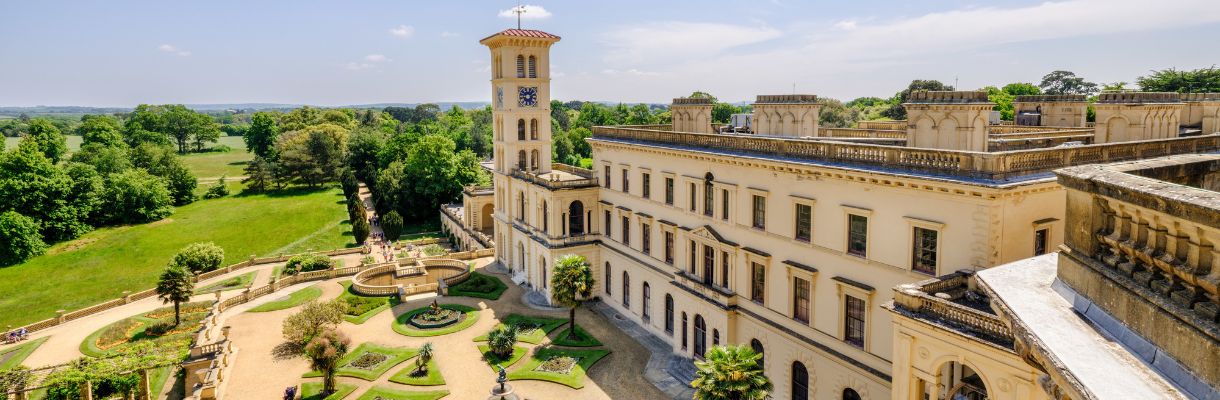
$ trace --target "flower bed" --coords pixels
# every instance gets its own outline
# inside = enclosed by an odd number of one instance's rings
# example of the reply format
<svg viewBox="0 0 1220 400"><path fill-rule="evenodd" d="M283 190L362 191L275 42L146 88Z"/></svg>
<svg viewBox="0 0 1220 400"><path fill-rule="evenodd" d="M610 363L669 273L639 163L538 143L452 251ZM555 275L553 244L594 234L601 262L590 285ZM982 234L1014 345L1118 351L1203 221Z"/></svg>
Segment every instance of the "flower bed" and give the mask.
<svg viewBox="0 0 1220 400"><path fill-rule="evenodd" d="M438 329L458 322L464 317L464 313L453 310L442 308L434 311L430 310L412 316L410 320L411 325L421 329Z"/></svg>
<svg viewBox="0 0 1220 400"><path fill-rule="evenodd" d="M537 371L561 374L566 374L570 373L572 368L580 361L580 358L563 355L558 356L553 356L547 359L534 369Z"/></svg>
<svg viewBox="0 0 1220 400"><path fill-rule="evenodd" d="M418 351L414 348L385 346L373 343L364 343L352 349L349 353L339 360L337 364L336 375L361 379L368 381L374 381L394 367L416 355ZM311 371L302 376L307 378L323 376L317 371Z"/></svg>
<svg viewBox="0 0 1220 400"><path fill-rule="evenodd" d="M454 311L460 315L455 322L436 328L419 328L411 321L418 315L429 311L433 308L429 306L422 307L397 316L392 326L393 331L403 335L415 337L426 337L443 335L459 331L470 327L477 321L479 312L476 308L455 304L441 304L439 308Z"/></svg>
<svg viewBox="0 0 1220 400"><path fill-rule="evenodd" d="M365 370L374 370L382 363L389 359L387 355L379 353L369 352L361 355L357 358L346 365L348 367Z"/></svg>
<svg viewBox="0 0 1220 400"><path fill-rule="evenodd" d="M182 303L181 323L176 324L172 306L160 308L140 315L136 315L111 323L88 336L80 346L81 353L95 357L102 357L119 350L132 343L151 341L161 345L188 346L192 340L192 333L197 330L210 309L212 302Z"/></svg>

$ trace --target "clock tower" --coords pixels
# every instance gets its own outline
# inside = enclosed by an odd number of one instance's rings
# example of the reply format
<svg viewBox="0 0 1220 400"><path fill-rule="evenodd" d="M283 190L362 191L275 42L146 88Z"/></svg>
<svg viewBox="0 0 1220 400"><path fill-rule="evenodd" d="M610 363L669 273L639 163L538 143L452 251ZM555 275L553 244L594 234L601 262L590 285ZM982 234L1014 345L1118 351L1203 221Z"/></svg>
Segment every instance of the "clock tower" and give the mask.
<svg viewBox="0 0 1220 400"><path fill-rule="evenodd" d="M537 174L551 172L551 139L549 47L560 40L558 36L537 30L517 29L507 29L483 39L480 43L488 47L491 54L491 80L493 115L494 168L496 175L506 175L516 170Z"/></svg>

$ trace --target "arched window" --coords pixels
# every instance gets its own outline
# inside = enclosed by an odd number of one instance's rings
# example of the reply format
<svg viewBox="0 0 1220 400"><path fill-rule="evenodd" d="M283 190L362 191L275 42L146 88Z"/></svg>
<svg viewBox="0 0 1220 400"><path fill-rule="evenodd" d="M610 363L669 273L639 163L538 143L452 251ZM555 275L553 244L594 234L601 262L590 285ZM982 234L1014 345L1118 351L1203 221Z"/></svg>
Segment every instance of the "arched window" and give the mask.
<svg viewBox="0 0 1220 400"><path fill-rule="evenodd" d="M612 295L612 277L611 266L609 262L605 262L604 274L605 276L604 290L607 295Z"/></svg>
<svg viewBox="0 0 1220 400"><path fill-rule="evenodd" d="M664 317L665 319L665 331L671 334L673 333L674 325L674 302L673 298L670 294L666 294L664 302L665 313Z"/></svg>
<svg viewBox="0 0 1220 400"><path fill-rule="evenodd" d="M530 120L530 127L529 131L531 140L538 140L538 121L535 117Z"/></svg>
<svg viewBox="0 0 1220 400"><path fill-rule="evenodd" d="M539 151L536 149L531 151L531 171L535 171L539 169L539 164L540 160Z"/></svg>
<svg viewBox="0 0 1220 400"><path fill-rule="evenodd" d="M688 338L687 319L687 315L684 311L681 316L681 349L686 351L687 347Z"/></svg>
<svg viewBox="0 0 1220 400"><path fill-rule="evenodd" d="M528 57L528 64L529 78L537 78L536 57L532 55Z"/></svg>
<svg viewBox="0 0 1220 400"><path fill-rule="evenodd" d="M548 285L547 272L547 263L545 257L540 257L539 261L540 265L541 275L542 280L541 285L543 289L546 289Z"/></svg>
<svg viewBox="0 0 1220 400"><path fill-rule="evenodd" d="M570 235L580 235L584 233L584 222L583 218L584 216L583 203L579 201L574 201L569 205L568 222L568 231Z"/></svg>
<svg viewBox="0 0 1220 400"><path fill-rule="evenodd" d="M648 282L644 282L642 286L642 317L645 322L648 322L650 319L650 286Z"/></svg>
<svg viewBox="0 0 1220 400"><path fill-rule="evenodd" d="M842 400L861 400L861 396L852 388L845 388L842 393Z"/></svg>
<svg viewBox="0 0 1220 400"><path fill-rule="evenodd" d="M717 329L713 329L712 340L712 346L718 346L720 343L720 337L719 333Z"/></svg>
<svg viewBox="0 0 1220 400"><path fill-rule="evenodd" d="M518 122L517 131L518 140L525 140L526 130L526 123L524 119L519 119Z"/></svg>
<svg viewBox="0 0 1220 400"><path fill-rule="evenodd" d="M764 355L764 348L762 344L759 340L755 339L751 339L750 346L752 350L756 353L760 355ZM760 369L764 368L764 359L765 355L759 358L757 364Z"/></svg>
<svg viewBox="0 0 1220 400"><path fill-rule="evenodd" d="M526 78L525 65L525 59L523 55L518 55L516 59L517 67L517 78Z"/></svg>
<svg viewBox="0 0 1220 400"><path fill-rule="evenodd" d="M808 400L808 372L805 366L800 361L794 361L792 365L791 377L792 399L795 400Z"/></svg>
<svg viewBox="0 0 1220 400"><path fill-rule="evenodd" d="M699 359L703 359L706 351L706 324L701 315L696 314L694 321L694 356Z"/></svg>
<svg viewBox="0 0 1220 400"><path fill-rule="evenodd" d="M523 170L527 169L526 168L527 162L526 157L526 153L524 150L520 150L518 154L518 169Z"/></svg>
<svg viewBox="0 0 1220 400"><path fill-rule="evenodd" d="M549 215L548 204L544 199L541 204L541 223L543 232L548 232L549 222Z"/></svg>
<svg viewBox="0 0 1220 400"><path fill-rule="evenodd" d="M704 216L713 216L714 212L714 197L715 199L713 182L714 176L709 172L705 175L704 190Z"/></svg>
<svg viewBox="0 0 1220 400"><path fill-rule="evenodd" d="M630 309L630 279L629 275L627 271L622 271L622 305L626 308Z"/></svg>

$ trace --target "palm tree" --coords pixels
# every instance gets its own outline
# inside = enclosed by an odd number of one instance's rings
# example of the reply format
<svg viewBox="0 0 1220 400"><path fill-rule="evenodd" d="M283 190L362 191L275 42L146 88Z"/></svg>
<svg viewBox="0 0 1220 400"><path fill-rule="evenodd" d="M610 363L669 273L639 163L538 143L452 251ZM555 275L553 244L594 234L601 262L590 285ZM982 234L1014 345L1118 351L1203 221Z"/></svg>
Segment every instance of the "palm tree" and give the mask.
<svg viewBox="0 0 1220 400"><path fill-rule="evenodd" d="M581 305L586 298L590 296L595 282L592 272L585 258L578 255L566 255L559 258L554 266L551 281L552 290L551 291L552 301L570 309L569 316L569 339L576 339L575 328L575 309Z"/></svg>
<svg viewBox="0 0 1220 400"><path fill-rule="evenodd" d="M495 355L502 358L507 358L511 356L517 341L517 337L519 333L519 329L514 325L498 327L488 334L488 345L491 352Z"/></svg>
<svg viewBox="0 0 1220 400"><path fill-rule="evenodd" d="M690 383L695 390L694 400L761 400L767 398L773 386L759 364L762 354L754 352L749 346L714 346L705 354L706 360L696 362L696 379Z"/></svg>
<svg viewBox="0 0 1220 400"><path fill-rule="evenodd" d="M336 381L335 374L339 360L349 351L350 340L345 334L335 329L326 329L305 346L305 355L310 361L311 368L322 373L324 380L322 398L335 392Z"/></svg>
<svg viewBox="0 0 1220 400"><path fill-rule="evenodd" d="M429 341L421 346L418 355L416 362L417 366L417 370L423 372L427 372L427 363L433 358L434 352L433 346Z"/></svg>
<svg viewBox="0 0 1220 400"><path fill-rule="evenodd" d="M155 290L159 298L165 303L173 302L175 311L175 326L180 323L180 303L189 301L194 289L194 282L191 273L184 267L176 263L172 263L161 275Z"/></svg>

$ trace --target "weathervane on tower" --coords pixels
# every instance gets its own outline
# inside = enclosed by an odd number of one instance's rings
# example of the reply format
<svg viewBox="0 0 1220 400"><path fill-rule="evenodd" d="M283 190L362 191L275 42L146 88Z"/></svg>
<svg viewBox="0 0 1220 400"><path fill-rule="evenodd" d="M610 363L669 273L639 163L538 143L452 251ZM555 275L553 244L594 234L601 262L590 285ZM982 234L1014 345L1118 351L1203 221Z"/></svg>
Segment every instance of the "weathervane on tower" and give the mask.
<svg viewBox="0 0 1220 400"><path fill-rule="evenodd" d="M525 7L518 1L518 7L514 8L513 12L517 17L517 29L521 29L521 20L522 16L526 11Z"/></svg>

